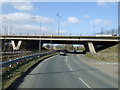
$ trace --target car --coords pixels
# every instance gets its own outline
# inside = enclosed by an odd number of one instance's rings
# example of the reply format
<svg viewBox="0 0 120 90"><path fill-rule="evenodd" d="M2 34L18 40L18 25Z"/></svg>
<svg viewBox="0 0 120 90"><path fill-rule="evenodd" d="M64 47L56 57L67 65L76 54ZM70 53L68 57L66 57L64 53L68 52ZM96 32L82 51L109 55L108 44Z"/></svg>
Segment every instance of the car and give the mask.
<svg viewBox="0 0 120 90"><path fill-rule="evenodd" d="M74 50L74 54L75 53L78 51Z"/></svg>
<svg viewBox="0 0 120 90"><path fill-rule="evenodd" d="M60 55L66 55L66 52L64 51L60 51Z"/></svg>

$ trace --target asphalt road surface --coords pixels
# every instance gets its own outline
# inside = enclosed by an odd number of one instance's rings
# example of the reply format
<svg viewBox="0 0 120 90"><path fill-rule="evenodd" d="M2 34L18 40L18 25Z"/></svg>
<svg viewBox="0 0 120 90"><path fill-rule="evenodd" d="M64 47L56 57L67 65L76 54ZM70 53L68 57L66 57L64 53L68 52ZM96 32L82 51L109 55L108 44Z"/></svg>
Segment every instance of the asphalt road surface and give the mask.
<svg viewBox="0 0 120 90"><path fill-rule="evenodd" d="M91 90L95 88L118 88L118 80L104 73L93 67L86 64L80 60L83 58L78 58L77 55L76 55L70 54L72 55L62 56L58 55L47 59L41 63L34 69L33 68L32 72L27 75L18 87L19 88L91 88Z"/></svg>

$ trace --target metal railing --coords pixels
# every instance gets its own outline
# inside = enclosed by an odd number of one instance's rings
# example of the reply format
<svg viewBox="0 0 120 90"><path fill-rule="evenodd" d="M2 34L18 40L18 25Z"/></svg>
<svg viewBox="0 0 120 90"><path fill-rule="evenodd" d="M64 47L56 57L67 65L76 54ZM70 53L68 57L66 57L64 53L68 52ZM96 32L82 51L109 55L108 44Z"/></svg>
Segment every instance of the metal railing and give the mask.
<svg viewBox="0 0 120 90"><path fill-rule="evenodd" d="M33 35L32 36L44 35L42 36L46 35L50 35L54 36L54 35L61 36L95 36L97 34L93 33L59 33L60 34L58 35L58 33L11 33L9 34L7 34L8 35L16 35L23 36L21 35L25 36L23 35L27 36L25 35L29 36ZM6 33L0 33L0 35L1 35L7 35L5 34Z"/></svg>
<svg viewBox="0 0 120 90"><path fill-rule="evenodd" d="M21 61L25 60L29 60L38 58L38 57L46 55L51 53L53 52L45 52L47 53L42 53L28 56L26 56L19 58L8 61L7 61L0 63L0 68L9 67L11 65L16 63L16 64Z"/></svg>
<svg viewBox="0 0 120 90"><path fill-rule="evenodd" d="M13 35L24 36L36 36L43 35L44 36L45 35L56 36L115 36L113 35L118 36L119 36L118 32L117 34L109 34L101 33L103 34L99 33L59 33L60 34L58 35L58 33L11 33L8 34L4 33L0 33L0 35L11 35L15 36Z"/></svg>

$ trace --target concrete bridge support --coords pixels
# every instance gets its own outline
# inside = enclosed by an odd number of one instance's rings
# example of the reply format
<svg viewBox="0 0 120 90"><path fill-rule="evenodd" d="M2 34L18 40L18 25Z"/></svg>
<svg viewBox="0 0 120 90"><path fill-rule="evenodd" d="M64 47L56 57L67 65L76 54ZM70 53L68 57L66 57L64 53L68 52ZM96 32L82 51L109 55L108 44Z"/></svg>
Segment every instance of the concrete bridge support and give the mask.
<svg viewBox="0 0 120 90"><path fill-rule="evenodd" d="M19 41L18 42L16 47L15 43L16 44L14 40L11 40L11 42L13 50L19 50L22 42L21 40Z"/></svg>
<svg viewBox="0 0 120 90"><path fill-rule="evenodd" d="M95 48L92 42L88 42L84 44L84 46L86 50L87 51L85 52L96 53Z"/></svg>

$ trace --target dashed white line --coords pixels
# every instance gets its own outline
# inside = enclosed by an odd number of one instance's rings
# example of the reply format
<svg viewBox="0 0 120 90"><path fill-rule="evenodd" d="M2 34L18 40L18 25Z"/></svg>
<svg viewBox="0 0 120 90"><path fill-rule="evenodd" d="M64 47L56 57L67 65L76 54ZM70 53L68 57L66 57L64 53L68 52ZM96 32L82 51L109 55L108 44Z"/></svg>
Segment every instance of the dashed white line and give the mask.
<svg viewBox="0 0 120 90"><path fill-rule="evenodd" d="M94 90L86 83L79 77L79 80L83 82L86 86L92 90Z"/></svg>
<svg viewBox="0 0 120 90"><path fill-rule="evenodd" d="M79 77L79 80L83 82L86 86L92 90L93 90L86 82ZM66 61L67 65L70 69L72 72L73 70L69 64L68 65L68 60L66 55ZM75 62L77 63L76 60Z"/></svg>
<svg viewBox="0 0 120 90"><path fill-rule="evenodd" d="M66 61L67 65L70 69L72 72L73 70L69 64L68 65L67 59L67 55L66 57Z"/></svg>

